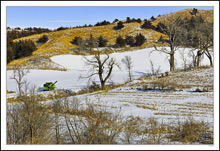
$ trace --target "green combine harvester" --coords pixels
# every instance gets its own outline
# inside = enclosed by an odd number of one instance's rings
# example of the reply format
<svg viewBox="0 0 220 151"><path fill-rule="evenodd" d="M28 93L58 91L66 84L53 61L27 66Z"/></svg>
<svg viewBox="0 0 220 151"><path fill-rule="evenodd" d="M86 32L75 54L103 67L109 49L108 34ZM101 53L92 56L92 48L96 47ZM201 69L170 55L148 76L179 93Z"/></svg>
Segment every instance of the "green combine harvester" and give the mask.
<svg viewBox="0 0 220 151"><path fill-rule="evenodd" d="M42 86L44 87L41 87L37 90L40 91L47 91L54 90L56 88L55 84L57 81L53 82L55 83L49 82L47 82Z"/></svg>

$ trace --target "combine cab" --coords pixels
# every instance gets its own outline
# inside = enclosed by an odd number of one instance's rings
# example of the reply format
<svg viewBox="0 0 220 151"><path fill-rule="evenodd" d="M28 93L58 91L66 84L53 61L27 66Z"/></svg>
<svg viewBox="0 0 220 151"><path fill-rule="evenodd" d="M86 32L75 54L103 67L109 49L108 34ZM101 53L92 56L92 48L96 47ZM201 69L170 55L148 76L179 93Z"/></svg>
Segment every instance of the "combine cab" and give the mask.
<svg viewBox="0 0 220 151"><path fill-rule="evenodd" d="M41 87L37 90L40 91L47 91L54 90L56 88L55 84L57 81L53 82L55 83L49 82L47 82L42 86L44 87Z"/></svg>

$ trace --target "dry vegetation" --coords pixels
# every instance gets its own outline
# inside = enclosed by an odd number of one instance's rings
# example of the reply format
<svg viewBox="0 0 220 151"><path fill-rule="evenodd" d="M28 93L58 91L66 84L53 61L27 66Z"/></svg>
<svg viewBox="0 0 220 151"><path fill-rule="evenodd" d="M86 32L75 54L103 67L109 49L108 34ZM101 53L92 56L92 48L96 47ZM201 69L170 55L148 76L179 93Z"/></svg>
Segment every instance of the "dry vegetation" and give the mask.
<svg viewBox="0 0 220 151"><path fill-rule="evenodd" d="M207 123L202 122L198 122L193 119L177 124L178 125L160 123L154 118L143 119L138 117L131 116L125 117L121 116L120 110L117 110L117 112L111 113L106 110L106 106L97 106L91 105L89 101L84 105L76 97L62 98L58 98L49 104L45 104L39 101L40 100L39 96L32 95L28 97L23 95L21 103L8 106L7 113L7 144L175 144L175 142L180 142L184 144L198 144L196 143L205 144L213 144L213 133Z"/></svg>

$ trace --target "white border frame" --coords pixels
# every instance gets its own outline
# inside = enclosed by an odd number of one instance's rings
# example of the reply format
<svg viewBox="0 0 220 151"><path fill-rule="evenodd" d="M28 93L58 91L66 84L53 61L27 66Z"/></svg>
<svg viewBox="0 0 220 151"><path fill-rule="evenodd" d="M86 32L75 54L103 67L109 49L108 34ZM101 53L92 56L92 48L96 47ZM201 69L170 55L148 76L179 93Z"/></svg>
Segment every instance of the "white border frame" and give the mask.
<svg viewBox="0 0 220 151"><path fill-rule="evenodd" d="M164 149L171 150L183 149L188 150L219 150L219 1L158 1L97 1L6 1L1 1L1 63L1 123L1 149L6 150L53 150L89 150L110 150L108 149L117 150L166 150ZM214 50L215 48L214 65L214 101L214 145L6 145L6 91L6 29L6 6L214 6Z"/></svg>

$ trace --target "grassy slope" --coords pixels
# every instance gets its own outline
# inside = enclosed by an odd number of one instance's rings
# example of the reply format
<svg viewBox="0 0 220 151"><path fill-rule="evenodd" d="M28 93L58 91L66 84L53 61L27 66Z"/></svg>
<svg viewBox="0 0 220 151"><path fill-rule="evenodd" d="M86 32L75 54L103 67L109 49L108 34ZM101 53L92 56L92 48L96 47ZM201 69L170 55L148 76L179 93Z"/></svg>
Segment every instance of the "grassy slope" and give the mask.
<svg viewBox="0 0 220 151"><path fill-rule="evenodd" d="M96 38L101 35L109 41L109 44L114 44L116 39L118 35L124 36L130 35L134 36L138 33L142 33L146 37L148 42L141 46L144 47L152 47L152 42L158 39L161 35L166 36L158 32L153 30L149 30L141 29L140 27L143 23L140 24L135 22L136 23L127 23L123 29L117 31L112 28L117 24L101 26L70 29L65 30L33 35L21 38L14 40L15 41L29 39L35 42L36 44L38 48L33 54L33 55L28 57L15 60L8 64L8 70L13 64L22 65L29 65L32 69L35 64L42 69L46 69L51 68L51 61L47 59L52 56L61 54L74 53L70 50L77 46L70 43L74 37L79 36L85 39L89 38L90 34L91 34ZM205 20L209 21L213 21L213 10L198 10L198 15L201 15ZM188 17L189 19L192 15L189 13L193 9L188 9L180 11L170 14L176 16L180 16L183 18ZM38 45L36 42L42 35L48 35L49 41L42 45ZM157 25L159 21L161 21L164 15L157 18L153 23L153 25ZM40 58L44 58L43 60ZM124 49L127 50L129 49Z"/></svg>

